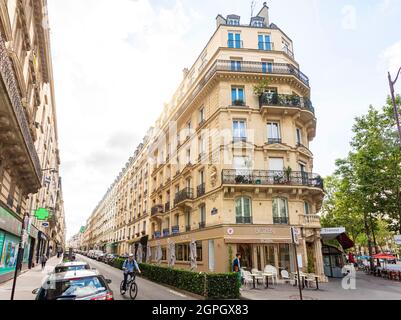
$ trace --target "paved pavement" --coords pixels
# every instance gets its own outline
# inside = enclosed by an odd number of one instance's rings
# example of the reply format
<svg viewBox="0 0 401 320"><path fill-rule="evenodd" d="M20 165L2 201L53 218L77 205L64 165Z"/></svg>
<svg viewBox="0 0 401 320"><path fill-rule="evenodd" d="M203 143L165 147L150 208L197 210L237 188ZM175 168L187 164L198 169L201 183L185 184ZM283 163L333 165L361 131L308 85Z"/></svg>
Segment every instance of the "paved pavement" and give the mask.
<svg viewBox="0 0 401 320"><path fill-rule="evenodd" d="M303 289L304 300L401 300L401 282L393 281L365 274L364 272L357 272L355 282L355 290L347 290L342 288L342 279L330 279L328 283L323 283L319 284L320 290L310 289ZM254 290L249 287L241 291L242 297L247 299L256 300L299 300L299 289L289 284L279 283L278 285L274 285L269 284L269 289ZM262 288L262 284L258 287Z"/></svg>
<svg viewBox="0 0 401 320"><path fill-rule="evenodd" d="M36 296L32 292L34 289L39 288L47 276L49 272L53 271L54 267L61 262L62 258L53 257L47 261L46 266L43 271L39 263L36 267L24 272L17 278L14 300L34 300ZM10 300L13 281L14 280L10 280L0 285L0 300Z"/></svg>

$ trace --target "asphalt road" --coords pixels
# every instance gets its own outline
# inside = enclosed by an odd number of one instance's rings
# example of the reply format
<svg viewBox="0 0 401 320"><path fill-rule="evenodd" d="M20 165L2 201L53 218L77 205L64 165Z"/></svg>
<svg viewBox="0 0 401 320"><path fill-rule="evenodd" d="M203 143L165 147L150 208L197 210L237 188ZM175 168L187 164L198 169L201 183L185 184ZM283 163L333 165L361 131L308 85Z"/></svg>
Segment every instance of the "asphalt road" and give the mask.
<svg viewBox="0 0 401 320"><path fill-rule="evenodd" d="M135 300L194 300L194 298L190 296L181 293L147 280L136 276L136 282L138 286L138 294ZM128 293L124 296L120 296L120 284L123 279L123 272L120 270L110 266L104 263L96 261L81 255L77 255L76 261L83 261L88 262L91 268L95 268L107 279L111 279L112 283L109 285L114 294L114 300L131 300Z"/></svg>

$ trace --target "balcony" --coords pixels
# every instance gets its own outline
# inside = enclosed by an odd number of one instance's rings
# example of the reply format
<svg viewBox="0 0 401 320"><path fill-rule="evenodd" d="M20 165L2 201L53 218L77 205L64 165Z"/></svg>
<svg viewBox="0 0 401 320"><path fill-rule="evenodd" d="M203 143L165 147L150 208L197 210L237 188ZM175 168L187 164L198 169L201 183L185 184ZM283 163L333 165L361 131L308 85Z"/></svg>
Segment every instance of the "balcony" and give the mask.
<svg viewBox="0 0 401 320"><path fill-rule="evenodd" d="M258 49L261 50L270 51L274 50L274 43L272 42L258 42Z"/></svg>
<svg viewBox="0 0 401 320"><path fill-rule="evenodd" d="M239 216L237 217L236 218L236 223L239 224L251 224L252 222L252 217Z"/></svg>
<svg viewBox="0 0 401 320"><path fill-rule="evenodd" d="M275 93L271 94L267 93L263 93L259 98L259 102L260 108L267 106L287 107L306 110L311 112L311 113L315 114L315 111L311 101L307 98L300 97L296 95L279 94Z"/></svg>
<svg viewBox="0 0 401 320"><path fill-rule="evenodd" d="M198 186L197 187L197 197L200 197L204 195L205 193L205 183L203 183Z"/></svg>
<svg viewBox="0 0 401 320"><path fill-rule="evenodd" d="M164 213L163 208L163 206L161 205L156 205L152 207L151 210L151 216L153 216Z"/></svg>
<svg viewBox="0 0 401 320"><path fill-rule="evenodd" d="M285 225L289 224L289 218L287 217L279 217L275 216L274 218L273 216L273 223L276 224L280 224Z"/></svg>
<svg viewBox="0 0 401 320"><path fill-rule="evenodd" d="M280 138L269 138L268 140L268 144L280 144L282 143L282 139Z"/></svg>
<svg viewBox="0 0 401 320"><path fill-rule="evenodd" d="M193 200L193 189L191 188L186 188L176 193L174 201L174 204L175 206L179 204L188 200Z"/></svg>
<svg viewBox="0 0 401 320"><path fill-rule="evenodd" d="M309 87L309 78L298 69L294 65L285 63L271 63L267 69L265 64L261 62L253 61L241 61L240 68L232 68L232 60L217 60L212 68L216 71L224 71L246 73L257 73L277 75L290 75L294 76L304 84Z"/></svg>
<svg viewBox="0 0 401 320"><path fill-rule="evenodd" d="M191 226L190 225L186 225L185 229L187 233L188 232L191 230Z"/></svg>
<svg viewBox="0 0 401 320"><path fill-rule="evenodd" d="M181 232L179 231L180 229L178 225L177 226L173 226L172 229L172 233L173 235L177 235Z"/></svg>
<svg viewBox="0 0 401 320"><path fill-rule="evenodd" d="M204 229L206 227L206 223L204 220L203 222L199 222L199 229Z"/></svg>
<svg viewBox="0 0 401 320"><path fill-rule="evenodd" d="M253 170L230 170L222 170L222 183L232 185L260 185L262 186L279 185L300 186L311 187L322 189L324 188L324 180L318 175L313 173L292 171L293 172L279 171Z"/></svg>
<svg viewBox="0 0 401 320"><path fill-rule="evenodd" d="M161 237L161 232L159 231L155 231L154 234L154 238L158 239L159 238Z"/></svg>
<svg viewBox="0 0 401 320"><path fill-rule="evenodd" d="M299 215L300 222L299 223L303 226L313 228L319 228L321 227L320 220L320 216L318 215L309 214L305 215L301 214L302 215Z"/></svg>
<svg viewBox="0 0 401 320"><path fill-rule="evenodd" d="M166 237L170 235L170 231L169 228L165 228L164 230L163 228L163 237Z"/></svg>
<svg viewBox="0 0 401 320"><path fill-rule="evenodd" d="M232 100L232 105L235 106L239 106L243 107L246 106L245 101L241 100L234 100L233 102Z"/></svg>
<svg viewBox="0 0 401 320"><path fill-rule="evenodd" d="M20 181L26 181L26 185L28 193L34 193L41 187L42 175L42 171L39 159L32 137L28 122L22 102L13 67L11 62L2 36L0 34L0 96L1 100L0 107L0 114L6 116L1 118L0 126L5 132L7 138L2 148L13 153L13 159L21 159L18 165L22 172L27 174ZM15 120L8 121L9 117Z"/></svg>

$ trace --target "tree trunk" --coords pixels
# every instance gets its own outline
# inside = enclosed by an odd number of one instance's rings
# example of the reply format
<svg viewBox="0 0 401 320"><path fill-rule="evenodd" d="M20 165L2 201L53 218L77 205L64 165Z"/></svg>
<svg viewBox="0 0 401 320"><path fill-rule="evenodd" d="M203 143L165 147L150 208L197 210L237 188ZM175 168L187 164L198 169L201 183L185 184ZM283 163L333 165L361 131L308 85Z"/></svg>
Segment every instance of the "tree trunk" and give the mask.
<svg viewBox="0 0 401 320"><path fill-rule="evenodd" d="M367 219L367 215L365 213L364 215L364 219L365 231L368 241L368 248L370 259L370 267L372 271L374 268L374 262L372 257L373 255L372 248L372 244L371 237L370 233Z"/></svg>

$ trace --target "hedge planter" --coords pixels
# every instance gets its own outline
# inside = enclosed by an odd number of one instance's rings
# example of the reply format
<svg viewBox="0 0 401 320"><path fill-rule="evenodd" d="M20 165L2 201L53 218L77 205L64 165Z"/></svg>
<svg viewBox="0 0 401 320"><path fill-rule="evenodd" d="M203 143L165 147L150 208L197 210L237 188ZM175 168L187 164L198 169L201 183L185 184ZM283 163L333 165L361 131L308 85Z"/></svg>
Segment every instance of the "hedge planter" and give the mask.
<svg viewBox="0 0 401 320"><path fill-rule="evenodd" d="M168 285L203 296L208 299L237 299L240 297L238 276L234 273L225 273L221 274L209 273L202 273L179 269L175 269L153 265L140 263L140 268L144 277L152 281Z"/></svg>

